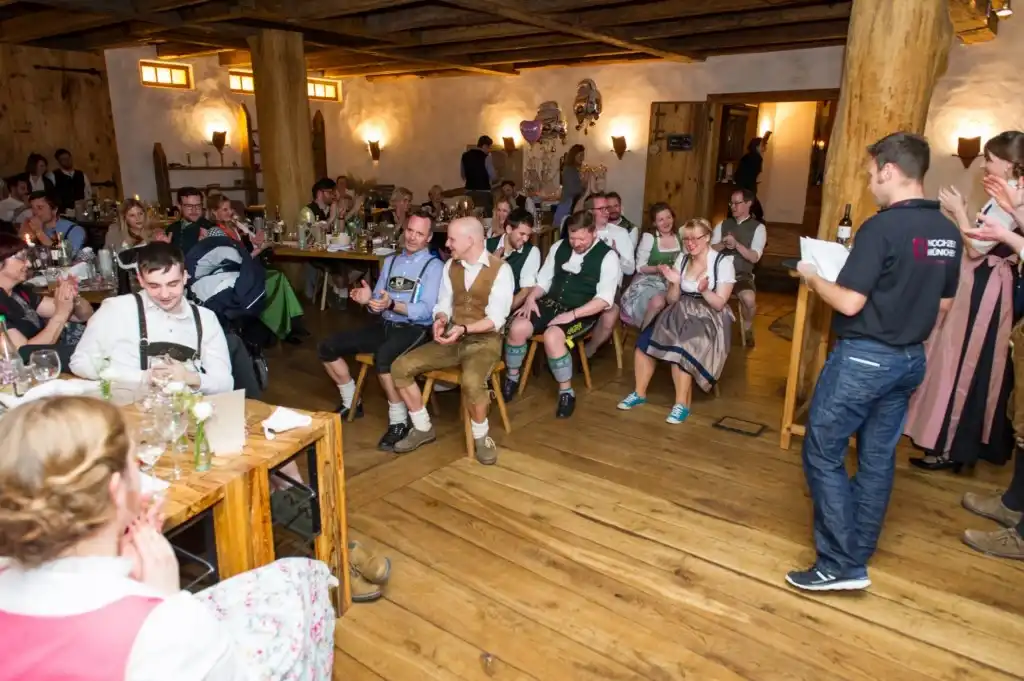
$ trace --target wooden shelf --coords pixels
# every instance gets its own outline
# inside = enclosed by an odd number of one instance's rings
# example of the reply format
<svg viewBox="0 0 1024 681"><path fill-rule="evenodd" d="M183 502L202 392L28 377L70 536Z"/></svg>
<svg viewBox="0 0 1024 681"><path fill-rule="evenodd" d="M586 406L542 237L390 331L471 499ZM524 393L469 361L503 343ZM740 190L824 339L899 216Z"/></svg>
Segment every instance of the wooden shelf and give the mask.
<svg viewBox="0 0 1024 681"><path fill-rule="evenodd" d="M243 171L245 170L243 166L180 166L168 165L168 170L171 171Z"/></svg>

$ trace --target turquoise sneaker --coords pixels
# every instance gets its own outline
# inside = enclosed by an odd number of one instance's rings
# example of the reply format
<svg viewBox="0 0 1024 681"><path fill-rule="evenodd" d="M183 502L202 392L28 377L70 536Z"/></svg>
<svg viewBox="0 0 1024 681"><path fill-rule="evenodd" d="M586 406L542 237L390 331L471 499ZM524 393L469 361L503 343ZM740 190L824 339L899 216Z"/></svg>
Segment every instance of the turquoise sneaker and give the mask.
<svg viewBox="0 0 1024 681"><path fill-rule="evenodd" d="M616 406L621 410L629 410L635 407L646 403L647 399L638 395L636 392L632 392Z"/></svg>
<svg viewBox="0 0 1024 681"><path fill-rule="evenodd" d="M666 422L674 425L682 423L686 420L690 413L689 408L681 404L675 404L666 418Z"/></svg>

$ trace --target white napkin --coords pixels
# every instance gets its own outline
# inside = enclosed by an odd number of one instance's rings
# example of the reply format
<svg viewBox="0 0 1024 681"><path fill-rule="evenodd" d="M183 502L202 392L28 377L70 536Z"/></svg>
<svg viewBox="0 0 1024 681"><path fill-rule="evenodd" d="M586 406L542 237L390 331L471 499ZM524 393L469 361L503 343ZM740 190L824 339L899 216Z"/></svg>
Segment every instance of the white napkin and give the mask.
<svg viewBox="0 0 1024 681"><path fill-rule="evenodd" d="M169 488L170 484L169 482L144 473L140 473L141 489L141 493L145 495L154 495L162 492Z"/></svg>
<svg viewBox="0 0 1024 681"><path fill-rule="evenodd" d="M88 279L90 272L88 262L79 262L69 268L69 273L79 279Z"/></svg>
<svg viewBox="0 0 1024 681"><path fill-rule="evenodd" d="M266 439L271 440L275 439L275 433L281 433L296 428L306 427L310 426L312 422L312 418L307 415L300 414L292 410L282 407L277 407L270 417L262 421L264 432Z"/></svg>
<svg viewBox="0 0 1024 681"><path fill-rule="evenodd" d="M40 384L30 389L24 396L20 397L5 393L0 393L0 401L7 409L12 409L22 404L46 397L58 395L84 395L94 393L98 394L98 382L79 379L57 379Z"/></svg>
<svg viewBox="0 0 1024 681"><path fill-rule="evenodd" d="M48 281L44 275L40 275L28 280L25 283L27 286L39 288L48 286Z"/></svg>

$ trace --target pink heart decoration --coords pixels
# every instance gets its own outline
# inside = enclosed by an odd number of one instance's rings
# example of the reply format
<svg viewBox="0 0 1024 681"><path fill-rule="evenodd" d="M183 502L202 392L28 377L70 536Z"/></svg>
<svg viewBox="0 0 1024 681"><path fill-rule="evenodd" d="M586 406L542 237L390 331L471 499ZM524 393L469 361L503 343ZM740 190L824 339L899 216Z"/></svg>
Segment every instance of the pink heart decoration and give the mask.
<svg viewBox="0 0 1024 681"><path fill-rule="evenodd" d="M535 120L525 120L520 123L520 130L524 139L531 144L535 143L541 138L542 128L542 123Z"/></svg>

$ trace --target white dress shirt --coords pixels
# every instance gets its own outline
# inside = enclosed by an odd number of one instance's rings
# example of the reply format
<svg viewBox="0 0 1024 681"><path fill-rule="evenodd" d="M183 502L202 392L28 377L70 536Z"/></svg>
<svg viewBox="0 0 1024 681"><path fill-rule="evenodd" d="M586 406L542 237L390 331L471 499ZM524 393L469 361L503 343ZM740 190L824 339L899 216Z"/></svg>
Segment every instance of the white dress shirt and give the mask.
<svg viewBox="0 0 1024 681"><path fill-rule="evenodd" d="M0 610L24 616L49 617L69 616L92 612L124 598L132 596L161 599L145 620L131 649L124 679L130 681L165 679L179 681L203 681L207 679L230 681L252 678L253 673L238 654L230 634L209 608L187 591L167 596L130 577L131 564L129 560L117 557L74 557L56 560L35 569L25 570L15 565L0 570Z"/></svg>
<svg viewBox="0 0 1024 681"><path fill-rule="evenodd" d="M766 245L766 229L763 224L758 223L756 228L749 248L758 254L759 258L763 255L763 252ZM720 243L723 239L722 230L722 222L719 222L714 228L711 240L712 245ZM748 217L741 221L737 221L739 225L748 220L757 220L749 215Z"/></svg>
<svg viewBox="0 0 1024 681"><path fill-rule="evenodd" d="M19 227L24 221L32 216L32 211L30 207L13 197L9 197L0 201L0 220L12 223L14 226Z"/></svg>
<svg viewBox="0 0 1024 681"><path fill-rule="evenodd" d="M610 250L605 256L601 263L601 272L596 291L595 298L599 298L606 303L606 309L614 305L616 293L622 278L619 258L614 251ZM555 276L555 255L563 240L559 240L552 245L538 275L536 285L546 293L550 291ZM564 271L572 273L580 273L583 259L593 248L597 241L585 252L581 254L573 251L563 267Z"/></svg>
<svg viewBox="0 0 1024 681"><path fill-rule="evenodd" d="M109 370L113 382L135 385L142 381L143 373L140 367L140 338L137 307L134 295L128 294L107 299L90 319L71 359L70 368L75 375L88 379L97 380L109 357ZM199 308L203 339L200 352L200 390L206 394L229 392L234 389L230 358L224 333L215 313L204 307ZM194 349L198 343L192 307L183 299L175 311L167 312L157 306L144 291L142 295L149 343L172 342ZM190 362L188 367L195 372L199 369Z"/></svg>
<svg viewBox="0 0 1024 681"><path fill-rule="evenodd" d="M622 274L626 276L631 275L635 272L635 251L636 247L627 230L620 226L609 223L597 231L597 238L613 248L617 253Z"/></svg>
<svg viewBox="0 0 1024 681"><path fill-rule="evenodd" d="M717 280L715 276L715 260L721 253L709 248L705 254L706 272L696 279L688 279L683 269L685 253L680 253L675 262L674 267L681 273L680 288L683 293L696 293L698 289L699 279L706 275L709 281L708 288L716 292L719 284L735 283L734 255L723 255L718 267Z"/></svg>
<svg viewBox="0 0 1024 681"><path fill-rule="evenodd" d="M492 287L485 310L485 316L494 323L495 330L500 331L510 313L514 295L514 276L510 266L503 261ZM452 315L453 292L450 271L454 258L445 263L437 302L433 311L434 316L442 313L450 319ZM460 261L465 269L464 279L467 292L483 268L489 266L489 252L485 248L475 262Z"/></svg>
<svg viewBox="0 0 1024 681"><path fill-rule="evenodd" d="M535 286L541 265L540 248L533 247L527 257L520 271L520 288L523 289ZM503 251L502 259L505 260L514 252L521 253L525 247L525 243L524 246L514 251ZM505 236L503 233L499 240L497 248L504 249L505 245Z"/></svg>
<svg viewBox="0 0 1024 681"><path fill-rule="evenodd" d="M660 238L651 233L645 233L640 239L637 249L636 262L636 270L649 265L649 260L654 247L655 238ZM663 248L659 241L659 251L663 253L680 252L680 245L678 239L674 239L671 248Z"/></svg>

